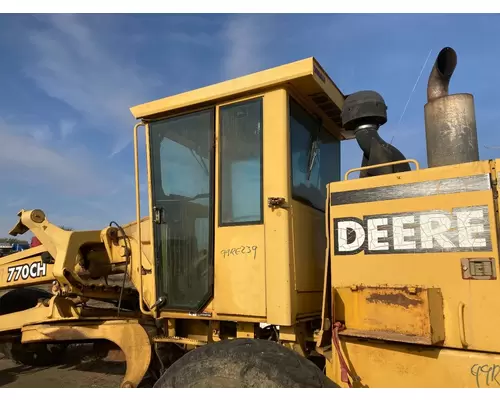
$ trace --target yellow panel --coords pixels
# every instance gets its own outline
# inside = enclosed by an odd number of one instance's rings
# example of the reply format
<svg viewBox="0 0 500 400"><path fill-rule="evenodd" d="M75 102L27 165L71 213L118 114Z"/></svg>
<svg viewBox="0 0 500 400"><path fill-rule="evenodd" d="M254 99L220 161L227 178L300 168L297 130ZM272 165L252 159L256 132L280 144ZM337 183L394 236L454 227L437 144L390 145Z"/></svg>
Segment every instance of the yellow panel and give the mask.
<svg viewBox="0 0 500 400"><path fill-rule="evenodd" d="M295 282L295 289L300 292L303 291L323 291L323 279L325 263L324 261L325 255L326 240L324 231L325 223L324 221L325 215L321 212L303 204L297 201L292 201L293 213L293 234Z"/></svg>
<svg viewBox="0 0 500 400"><path fill-rule="evenodd" d="M294 286L291 260L290 213L288 209L274 209L267 207L267 197L282 197L288 204L291 198L289 176L288 151L289 147L288 128L288 107L287 94L285 89L267 93L264 99L264 133L265 137L264 150L264 189L265 203L264 214L266 250L266 287L267 309L267 323L282 325L292 325L292 300L291 293Z"/></svg>
<svg viewBox="0 0 500 400"><path fill-rule="evenodd" d="M266 315L265 291L266 287L265 276L265 265L264 226L241 226L216 228L215 255L215 284L214 309L219 314L226 314L252 316L262 316Z"/></svg>
<svg viewBox="0 0 500 400"><path fill-rule="evenodd" d="M360 384L353 387L390 388L472 388L481 387L500 388L500 355L494 354L446 349L430 348L408 345L394 345L360 342L352 340L342 343L347 363L361 379ZM327 375L337 383L341 384L337 352L332 353L332 365L327 366Z"/></svg>
<svg viewBox="0 0 500 400"><path fill-rule="evenodd" d="M354 336L398 341L410 343L435 344L444 341L444 331L442 301L439 289L406 288L372 287L353 287L351 288L336 288L334 304L335 308L335 318L344 321L347 329L340 334Z"/></svg>
<svg viewBox="0 0 500 400"><path fill-rule="evenodd" d="M498 247L493 193L489 188L489 162L472 163L334 183L329 186L336 203L342 198L339 193L355 189L384 187L385 192L343 193L355 200L348 204L331 206L332 287L389 285L394 286L417 286L429 288L439 288L442 293L446 338L443 346L486 351L500 351L500 343L497 339L500 325L500 314L492 311L493 304L498 304L500 285L498 278ZM348 217L362 219L368 216L389 216L388 228L380 225L380 237L384 236L394 244L395 236L406 237L404 242L398 243L399 251L380 251L376 240L366 240L365 249L350 255L335 254L336 241L341 237L335 231L334 220ZM403 235L399 221L397 227L391 214L404 213L412 215L428 211L450 213L444 220L451 221L451 225L447 227L439 222L417 224ZM462 267L462 260L471 258L493 258L492 276L487 279L466 279ZM446 230L446 234L454 238L448 244L453 243L451 248L445 251L437 249L436 241L428 241L428 230L437 226ZM471 214L469 210L458 210L464 207L483 207L478 215ZM417 186L403 187L398 185L424 182L417 191ZM414 248L404 250L402 245L409 241ZM416 231L421 237L410 238ZM489 240L491 247L473 247L487 245ZM373 228L371 234L377 233Z"/></svg>

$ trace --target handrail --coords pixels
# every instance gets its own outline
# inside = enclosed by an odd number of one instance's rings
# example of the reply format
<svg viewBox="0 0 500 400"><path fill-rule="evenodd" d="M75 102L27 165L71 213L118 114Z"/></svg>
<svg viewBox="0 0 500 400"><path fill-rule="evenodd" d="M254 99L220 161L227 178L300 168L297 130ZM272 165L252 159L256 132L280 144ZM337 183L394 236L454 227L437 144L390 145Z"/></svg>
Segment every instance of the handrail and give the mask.
<svg viewBox="0 0 500 400"><path fill-rule="evenodd" d="M145 126L144 122L138 122L134 127L134 156L135 178L135 184L136 188L135 192L136 198L136 216L138 243L139 271L139 301L140 311L145 315L152 314L152 312L146 312L143 307L143 292L142 269L142 242L141 225L140 202L140 190L139 167L138 140L138 128L141 126ZM132 270L132 264L131 267Z"/></svg>
<svg viewBox="0 0 500 400"><path fill-rule="evenodd" d="M411 163L415 164L416 170L419 170L420 168L419 162L413 159L409 159L407 160L402 160L385 163L375 165L371 166L354 168L349 170L345 173L344 180L348 180L348 176L353 172L366 170L371 169L388 166L392 165L396 165L406 163Z"/></svg>

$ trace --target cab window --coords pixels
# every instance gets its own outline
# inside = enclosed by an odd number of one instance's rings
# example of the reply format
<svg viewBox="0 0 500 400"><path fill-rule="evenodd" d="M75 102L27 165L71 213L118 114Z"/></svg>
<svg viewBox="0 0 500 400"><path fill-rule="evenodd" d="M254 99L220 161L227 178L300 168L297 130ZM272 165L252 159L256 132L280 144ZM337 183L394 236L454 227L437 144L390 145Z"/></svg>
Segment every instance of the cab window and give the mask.
<svg viewBox="0 0 500 400"><path fill-rule="evenodd" d="M301 106L293 98L289 97L289 121L291 152L292 192L292 198L320 211L324 211L326 198L326 185L331 182L340 180L340 141L333 137L322 127L320 121L314 118Z"/></svg>

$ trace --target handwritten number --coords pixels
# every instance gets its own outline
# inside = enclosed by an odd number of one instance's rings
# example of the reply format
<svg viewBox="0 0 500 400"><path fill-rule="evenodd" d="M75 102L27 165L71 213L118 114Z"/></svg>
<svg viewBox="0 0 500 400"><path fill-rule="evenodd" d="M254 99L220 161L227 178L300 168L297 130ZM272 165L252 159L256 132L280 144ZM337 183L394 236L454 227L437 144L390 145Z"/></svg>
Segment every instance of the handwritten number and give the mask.
<svg viewBox="0 0 500 400"><path fill-rule="evenodd" d="M486 385L484 386L491 386L491 384L496 384L496 386L500 386L500 383L498 379L498 375L500 374L500 365L490 365L486 364L482 365L478 364L474 364L471 369L471 375L476 378L476 386L480 389L482 380Z"/></svg>
<svg viewBox="0 0 500 400"><path fill-rule="evenodd" d="M235 256L252 255L254 260L255 258L256 260L258 246L254 245L253 246L241 245L243 246L227 249L221 250L221 254L222 254L224 259L231 256Z"/></svg>

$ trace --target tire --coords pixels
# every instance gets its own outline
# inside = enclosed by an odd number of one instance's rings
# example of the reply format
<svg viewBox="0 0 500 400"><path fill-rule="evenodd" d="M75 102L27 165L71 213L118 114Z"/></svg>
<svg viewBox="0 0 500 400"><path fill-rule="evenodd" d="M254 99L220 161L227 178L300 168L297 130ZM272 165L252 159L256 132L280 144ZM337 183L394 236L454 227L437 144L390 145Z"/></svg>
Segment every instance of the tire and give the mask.
<svg viewBox="0 0 500 400"><path fill-rule="evenodd" d="M339 387L325 376L319 368L310 361L291 350L271 341L255 339L233 339L205 345L189 352L174 363L161 377L155 384L153 388L193 388L197 387L210 388L218 387L223 388L231 387L236 388L335 388Z"/></svg>
<svg viewBox="0 0 500 400"><path fill-rule="evenodd" d="M6 357L18 364L30 366L46 366L58 363L66 348L64 343L51 344L41 343L32 343L24 344L19 340L21 339L17 338L9 342L0 342L0 352ZM0 297L0 315L4 315L29 309L36 306L39 299L48 299L53 296L46 291L35 288L19 288L10 291Z"/></svg>

